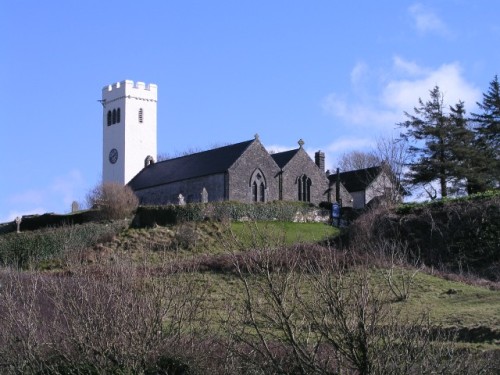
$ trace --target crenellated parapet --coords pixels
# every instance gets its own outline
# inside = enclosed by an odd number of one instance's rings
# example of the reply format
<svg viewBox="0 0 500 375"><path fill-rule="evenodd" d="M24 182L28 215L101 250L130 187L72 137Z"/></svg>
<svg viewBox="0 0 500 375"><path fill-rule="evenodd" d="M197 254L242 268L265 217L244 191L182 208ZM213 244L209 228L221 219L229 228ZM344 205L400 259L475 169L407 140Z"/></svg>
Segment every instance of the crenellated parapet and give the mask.
<svg viewBox="0 0 500 375"><path fill-rule="evenodd" d="M157 85L152 83L148 84L140 81L135 82L131 80L125 80L123 81L108 85L103 87L102 92L103 102L104 106L120 99L133 99L157 102Z"/></svg>
<svg viewBox="0 0 500 375"><path fill-rule="evenodd" d="M113 91L125 91L129 89L145 90L153 92L157 92L157 85L152 83L146 84L140 81L135 82L131 80L126 80L108 85L103 88L103 92L106 91L110 92Z"/></svg>

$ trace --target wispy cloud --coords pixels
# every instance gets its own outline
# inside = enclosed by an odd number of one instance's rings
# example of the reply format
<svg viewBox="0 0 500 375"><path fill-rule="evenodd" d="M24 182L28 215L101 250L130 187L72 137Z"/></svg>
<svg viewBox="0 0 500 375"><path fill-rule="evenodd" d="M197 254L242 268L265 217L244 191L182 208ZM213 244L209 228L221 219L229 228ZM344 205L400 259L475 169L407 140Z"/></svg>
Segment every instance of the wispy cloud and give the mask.
<svg viewBox="0 0 500 375"><path fill-rule="evenodd" d="M451 36L451 32L443 21L431 10L425 7L421 3L417 3L409 7L409 12L413 19L415 24L416 29L422 34L433 33L446 37Z"/></svg>
<svg viewBox="0 0 500 375"><path fill-rule="evenodd" d="M81 172L75 169L68 172L67 174L56 177L48 186L43 186L37 189L32 189L19 192L5 198L5 202L7 207L7 212L0 213L0 222L12 221L15 217L20 216L34 214L42 214L48 212L56 212L60 213L69 212L72 202L81 198L84 193L85 186L85 182Z"/></svg>
<svg viewBox="0 0 500 375"><path fill-rule="evenodd" d="M460 64L456 62L444 64L436 68L429 68L396 56L389 71L381 73L375 89L371 89L371 95L359 95L354 86L351 93L338 94L334 92L327 95L322 102L322 107L326 113L341 120L347 125L365 129L372 129L377 128L380 132L391 131L395 128L395 124L404 120L404 111L411 112L418 103L420 97L424 102L429 96L429 91L436 85L440 87L446 105L454 105L460 100L464 101L467 108L473 108L475 104L480 98L481 93L479 89L465 79Z"/></svg>

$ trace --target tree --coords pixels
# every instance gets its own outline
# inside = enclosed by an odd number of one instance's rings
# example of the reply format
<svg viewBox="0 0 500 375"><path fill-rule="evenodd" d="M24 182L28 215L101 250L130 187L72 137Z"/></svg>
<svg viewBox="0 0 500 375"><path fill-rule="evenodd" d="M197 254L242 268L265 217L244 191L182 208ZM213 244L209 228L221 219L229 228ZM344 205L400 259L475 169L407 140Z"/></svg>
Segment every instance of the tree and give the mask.
<svg viewBox="0 0 500 375"><path fill-rule="evenodd" d="M474 143L475 148L479 154L482 168L477 171L480 179L478 182L478 188L482 190L493 187L498 187L500 178L500 83L497 76L491 81L487 92L483 94L483 101L477 104L482 113L472 113L472 120L475 126L476 137Z"/></svg>
<svg viewBox="0 0 500 375"><path fill-rule="evenodd" d="M389 202L397 202L401 200L401 195L407 190L402 186L403 180L403 172L409 156L407 142L399 139L394 139L391 137L379 137L374 148L367 151L353 151L343 154L340 160L339 165L340 170L344 172L348 171L364 169L375 167L383 166L387 176L390 180L390 184L382 184L379 186L374 186L375 189L380 188L376 195L386 198ZM367 183L369 183L377 176L367 174Z"/></svg>
<svg viewBox="0 0 500 375"><path fill-rule="evenodd" d="M380 165L380 160L376 154L372 151L365 152L356 150L343 154L339 162L339 167L342 172L363 169L373 167Z"/></svg>
<svg viewBox="0 0 500 375"><path fill-rule="evenodd" d="M101 218L109 220L126 218L134 212L138 205L138 198L129 186L124 186L118 183L110 182L105 182L92 189L87 196L88 205L92 208L97 208L100 210Z"/></svg>
<svg viewBox="0 0 500 375"><path fill-rule="evenodd" d="M408 120L398 124L401 127L406 128L406 132L401 134L401 139L411 142L409 150L414 156L409 165L409 170L406 174L409 183L416 185L429 186L433 189L431 184L437 180L441 197L446 197L449 192L449 185L456 186L457 181L464 177L461 171L459 159L465 157L463 153L463 145L467 143L466 136L466 122L463 116L464 114L463 102L459 102L455 107L451 109L452 115L445 113L444 97L437 85L430 92L430 100L424 103L420 97L418 107L414 108L415 115L405 112ZM426 190L431 198L436 198L430 190Z"/></svg>

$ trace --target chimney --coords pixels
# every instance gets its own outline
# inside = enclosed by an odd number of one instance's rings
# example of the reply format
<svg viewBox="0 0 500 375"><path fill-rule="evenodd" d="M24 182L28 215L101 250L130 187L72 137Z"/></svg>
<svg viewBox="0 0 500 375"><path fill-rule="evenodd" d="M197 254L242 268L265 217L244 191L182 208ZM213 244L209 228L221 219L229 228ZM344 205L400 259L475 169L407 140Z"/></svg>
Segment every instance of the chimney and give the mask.
<svg viewBox="0 0 500 375"><path fill-rule="evenodd" d="M315 163L320 169L323 173L325 170L325 156L324 152L320 151L317 151L315 154Z"/></svg>

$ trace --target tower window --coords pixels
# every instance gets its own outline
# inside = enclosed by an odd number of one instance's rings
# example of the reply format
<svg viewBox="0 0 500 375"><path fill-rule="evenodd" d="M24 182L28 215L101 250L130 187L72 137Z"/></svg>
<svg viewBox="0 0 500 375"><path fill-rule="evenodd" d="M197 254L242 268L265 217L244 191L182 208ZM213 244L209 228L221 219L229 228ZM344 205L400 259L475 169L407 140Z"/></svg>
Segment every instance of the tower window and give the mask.
<svg viewBox="0 0 500 375"><path fill-rule="evenodd" d="M109 110L108 109L107 116L107 124L109 127L112 123L112 112Z"/></svg>
<svg viewBox="0 0 500 375"><path fill-rule="evenodd" d="M306 175L302 175L297 179L298 191L298 199L299 201L310 202L310 192L312 183L310 177L309 179Z"/></svg>
<svg viewBox="0 0 500 375"><path fill-rule="evenodd" d="M121 111L119 107L117 110L117 121L115 122L120 123L121 119Z"/></svg>
<svg viewBox="0 0 500 375"><path fill-rule="evenodd" d="M138 113L138 117L139 123L143 123L143 110L144 109L140 108Z"/></svg>
<svg viewBox="0 0 500 375"><path fill-rule="evenodd" d="M117 113L116 109L113 109L112 114L112 124L116 124L117 120Z"/></svg>

